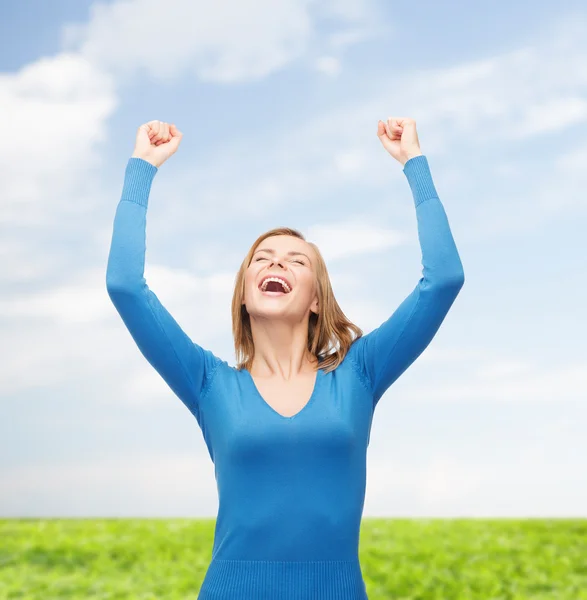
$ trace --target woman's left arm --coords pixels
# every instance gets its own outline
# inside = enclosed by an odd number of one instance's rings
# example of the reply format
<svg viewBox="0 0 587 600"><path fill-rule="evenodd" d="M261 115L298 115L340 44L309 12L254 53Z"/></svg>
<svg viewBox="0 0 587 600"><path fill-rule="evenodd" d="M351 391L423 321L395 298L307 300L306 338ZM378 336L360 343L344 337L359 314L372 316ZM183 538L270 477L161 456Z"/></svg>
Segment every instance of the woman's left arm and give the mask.
<svg viewBox="0 0 587 600"><path fill-rule="evenodd" d="M431 342L452 305L464 283L464 270L450 228L445 211L434 186L427 159L419 150L414 122L410 119L395 120L403 123L403 130L395 134L388 122L382 143L390 153L404 165L403 171L407 178L412 192L416 210L418 234L422 255L422 276L413 290L387 320L377 328L354 342L352 354L370 387L373 397L373 409L387 388L409 367ZM402 136L401 143L394 144L394 137ZM378 136L382 137L382 126L380 121Z"/></svg>

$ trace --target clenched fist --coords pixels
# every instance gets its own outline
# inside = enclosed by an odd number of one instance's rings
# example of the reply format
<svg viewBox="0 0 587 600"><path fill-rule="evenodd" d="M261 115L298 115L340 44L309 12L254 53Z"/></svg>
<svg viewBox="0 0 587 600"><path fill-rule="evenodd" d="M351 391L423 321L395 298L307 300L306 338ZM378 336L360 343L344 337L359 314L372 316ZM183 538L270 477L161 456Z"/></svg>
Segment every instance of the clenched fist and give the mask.
<svg viewBox="0 0 587 600"><path fill-rule="evenodd" d="M420 148L418 136L416 129L416 123L414 119L398 117L389 117L386 123L380 120L378 123L377 135L385 149L397 160L403 165L411 158L422 155Z"/></svg>
<svg viewBox="0 0 587 600"><path fill-rule="evenodd" d="M177 151L183 134L176 128L174 124L169 124L158 120L154 120L140 126L137 131L135 146L132 156L143 159L158 168L172 155Z"/></svg>

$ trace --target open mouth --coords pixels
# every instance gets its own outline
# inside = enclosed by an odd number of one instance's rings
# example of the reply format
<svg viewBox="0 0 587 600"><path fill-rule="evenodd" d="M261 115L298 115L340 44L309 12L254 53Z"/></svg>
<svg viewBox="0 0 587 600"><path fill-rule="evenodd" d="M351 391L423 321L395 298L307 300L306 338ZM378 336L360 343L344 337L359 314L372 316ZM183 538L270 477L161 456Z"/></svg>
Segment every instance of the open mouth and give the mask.
<svg viewBox="0 0 587 600"><path fill-rule="evenodd" d="M291 292L291 286L284 278L271 276L263 279L259 285L259 289L264 295L273 296L282 296Z"/></svg>

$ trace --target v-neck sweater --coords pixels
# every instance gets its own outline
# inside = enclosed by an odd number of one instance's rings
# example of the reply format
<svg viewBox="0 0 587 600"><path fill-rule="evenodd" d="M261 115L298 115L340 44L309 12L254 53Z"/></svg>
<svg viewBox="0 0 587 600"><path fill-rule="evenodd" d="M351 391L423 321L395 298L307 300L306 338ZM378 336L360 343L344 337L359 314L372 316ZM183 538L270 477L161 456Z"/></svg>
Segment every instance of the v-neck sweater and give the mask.
<svg viewBox="0 0 587 600"><path fill-rule="evenodd" d="M192 340L161 303L144 278L146 243L146 215L152 180L159 169L142 159L133 157L128 160L121 197L116 210L106 276L107 293L140 351L197 420L214 467L219 503L211 558L197 600L363 600L368 597L359 559L359 540L366 485L366 456L374 410L382 395L428 346L446 316L464 282L464 272L443 206L436 192L426 155L410 158L402 168L412 191L422 258L422 277L403 301L378 328L354 340L339 366L327 373L319 366L311 398L293 417L280 414L263 399L248 370L240 370Z"/></svg>

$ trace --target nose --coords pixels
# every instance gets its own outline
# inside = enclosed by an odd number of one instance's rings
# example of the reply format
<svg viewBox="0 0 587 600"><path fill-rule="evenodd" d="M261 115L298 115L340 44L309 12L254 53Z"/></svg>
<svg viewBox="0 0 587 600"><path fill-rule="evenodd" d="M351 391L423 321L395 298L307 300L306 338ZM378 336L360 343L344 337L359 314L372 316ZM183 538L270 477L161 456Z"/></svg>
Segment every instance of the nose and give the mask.
<svg viewBox="0 0 587 600"><path fill-rule="evenodd" d="M276 260L277 259L272 259L271 262L271 266L275 265L276 264L283 268L283 266L280 261Z"/></svg>

